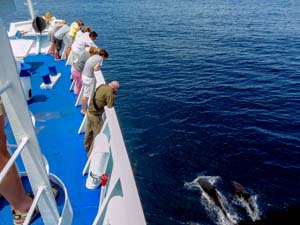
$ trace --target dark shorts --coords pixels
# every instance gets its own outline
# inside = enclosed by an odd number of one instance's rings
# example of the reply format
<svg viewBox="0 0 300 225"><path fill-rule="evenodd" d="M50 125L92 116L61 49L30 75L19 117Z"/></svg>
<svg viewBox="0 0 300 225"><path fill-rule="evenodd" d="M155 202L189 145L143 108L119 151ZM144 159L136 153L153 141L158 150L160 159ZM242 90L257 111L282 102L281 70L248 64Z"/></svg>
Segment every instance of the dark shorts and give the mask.
<svg viewBox="0 0 300 225"><path fill-rule="evenodd" d="M58 52L61 50L62 46L63 40L61 40L54 38L55 42L55 47Z"/></svg>

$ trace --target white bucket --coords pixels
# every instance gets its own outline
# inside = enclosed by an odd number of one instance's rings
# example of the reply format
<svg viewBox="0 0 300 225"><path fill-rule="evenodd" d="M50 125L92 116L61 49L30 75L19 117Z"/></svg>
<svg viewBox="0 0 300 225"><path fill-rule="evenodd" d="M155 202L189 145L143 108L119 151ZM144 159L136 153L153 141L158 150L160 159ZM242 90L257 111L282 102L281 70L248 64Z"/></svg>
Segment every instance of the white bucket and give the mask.
<svg viewBox="0 0 300 225"><path fill-rule="evenodd" d="M105 173L108 163L110 153L109 152L109 146L107 137L103 134L102 133L97 135L94 141L94 145L93 148L91 156L90 154L91 160L88 176L86 182L86 187L89 189L94 189L100 186L100 179L101 175Z"/></svg>

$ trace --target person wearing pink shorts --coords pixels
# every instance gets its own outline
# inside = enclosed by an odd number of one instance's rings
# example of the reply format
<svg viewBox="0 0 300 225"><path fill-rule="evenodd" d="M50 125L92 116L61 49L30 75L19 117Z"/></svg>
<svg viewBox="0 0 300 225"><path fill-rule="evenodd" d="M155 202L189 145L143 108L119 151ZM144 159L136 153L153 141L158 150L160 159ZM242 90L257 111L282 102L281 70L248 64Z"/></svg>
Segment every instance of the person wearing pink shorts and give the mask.
<svg viewBox="0 0 300 225"><path fill-rule="evenodd" d="M82 73L85 63L89 57L95 55L98 51L99 50L95 47L90 47L88 52L85 52L81 55L77 61L72 64L72 70L71 68L72 77L73 81L74 79L74 94L76 95L76 99L77 98L79 94L82 87Z"/></svg>
<svg viewBox="0 0 300 225"><path fill-rule="evenodd" d="M72 75L72 78L74 82L74 94L76 95L76 99L77 98L80 92L82 85L82 77L81 72L77 70L73 67L71 71Z"/></svg>

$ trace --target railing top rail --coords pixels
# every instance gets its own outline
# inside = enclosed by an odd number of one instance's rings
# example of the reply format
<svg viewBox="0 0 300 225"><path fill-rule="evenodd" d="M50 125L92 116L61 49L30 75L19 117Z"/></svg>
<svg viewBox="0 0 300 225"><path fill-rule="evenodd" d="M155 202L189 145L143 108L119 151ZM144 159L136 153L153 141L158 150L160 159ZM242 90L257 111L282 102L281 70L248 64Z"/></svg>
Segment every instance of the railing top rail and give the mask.
<svg viewBox="0 0 300 225"><path fill-rule="evenodd" d="M108 121L109 129L112 135L111 136L110 144L112 151L112 155L114 163L114 170L116 174L118 174L121 183L123 195L124 200L128 206L126 209L126 213L128 217L128 224L136 224L141 225L146 224L144 215L142 207L137 188L130 163L126 148L120 128L116 113L114 108L110 108L105 107L106 118Z"/></svg>

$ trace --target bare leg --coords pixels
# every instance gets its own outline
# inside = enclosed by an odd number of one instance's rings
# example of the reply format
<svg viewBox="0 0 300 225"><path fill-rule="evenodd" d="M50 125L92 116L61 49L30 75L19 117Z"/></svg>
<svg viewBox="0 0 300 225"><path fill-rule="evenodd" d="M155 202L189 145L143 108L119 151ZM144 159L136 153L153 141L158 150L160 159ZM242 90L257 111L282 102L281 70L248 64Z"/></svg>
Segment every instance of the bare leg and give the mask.
<svg viewBox="0 0 300 225"><path fill-rule="evenodd" d="M32 203L32 199L26 194L18 174L15 166L12 166L5 178L0 185L0 193L4 196L16 213L24 213L28 211ZM4 130L4 117L2 114L0 117L0 168L1 172L2 170L9 159L10 155L7 150L6 141L6 136Z"/></svg>
<svg viewBox="0 0 300 225"><path fill-rule="evenodd" d="M54 55L56 60L59 60L60 59L59 52L58 50L55 50Z"/></svg>
<svg viewBox="0 0 300 225"><path fill-rule="evenodd" d="M86 113L87 109L87 107L86 106L89 99L88 97L83 97L82 100L82 106L81 113L84 114Z"/></svg>
<svg viewBox="0 0 300 225"><path fill-rule="evenodd" d="M55 50L55 43L53 42L51 42L50 45L48 52L48 54L54 54Z"/></svg>
<svg viewBox="0 0 300 225"><path fill-rule="evenodd" d="M68 59L71 49L69 46L66 50L66 61Z"/></svg>

